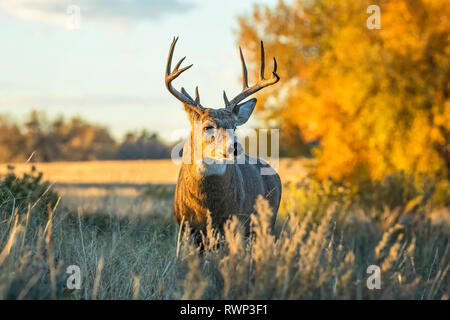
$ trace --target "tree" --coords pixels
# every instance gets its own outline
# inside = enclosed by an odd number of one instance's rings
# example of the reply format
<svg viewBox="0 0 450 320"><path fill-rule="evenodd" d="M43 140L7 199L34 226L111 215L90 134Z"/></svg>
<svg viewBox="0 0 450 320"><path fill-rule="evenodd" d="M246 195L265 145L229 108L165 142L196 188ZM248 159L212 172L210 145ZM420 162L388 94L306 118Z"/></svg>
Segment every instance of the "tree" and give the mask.
<svg viewBox="0 0 450 320"><path fill-rule="evenodd" d="M55 123L55 127L59 127L59 134L55 135L62 137L63 143L62 149L64 156L67 160L76 160L80 161L99 160L112 159L115 152L116 144L107 129L100 126L91 124L78 117L72 118L68 124L61 124Z"/></svg>
<svg viewBox="0 0 450 320"><path fill-rule="evenodd" d="M450 62L450 48L448 40L450 36L450 7L446 1L416 0L383 0L375 1L351 0L298 0L286 5L282 0L274 8L255 4L252 16L239 17L238 40L244 44L246 58L254 62L253 74L256 78L259 55L259 40L263 38L267 53L277 57L281 79L280 83L260 94L260 104L268 117L276 119L279 125L292 131L298 130L308 142L319 139L320 147L313 150L318 159L318 175L322 177L331 176L338 179L355 180L380 177L401 169L409 173L423 172L432 175L450 177L450 103L449 96ZM366 12L368 5L379 5L381 12L381 29L369 29L365 24L370 15Z"/></svg>
<svg viewBox="0 0 450 320"><path fill-rule="evenodd" d="M4 116L0 116L0 162L15 161L22 161L26 160L25 156L23 155L23 151L25 147L26 143L25 137L23 135L20 128L17 124L12 123L8 118Z"/></svg>
<svg viewBox="0 0 450 320"><path fill-rule="evenodd" d="M118 144L105 127L91 123L78 117L73 117L67 120L63 116L59 116L50 121L44 112L32 111L23 124L16 124L7 117L0 115L0 162L21 162L27 160L42 162L57 161L80 161L122 159L161 159L170 157L171 147L165 143L155 134L144 130L138 135L134 133L126 134L122 143Z"/></svg>
<svg viewBox="0 0 450 320"><path fill-rule="evenodd" d="M32 159L35 161L49 162L58 157L60 153L58 147L53 144L52 138L49 134L49 123L45 113L33 110L31 111L25 124L25 128L24 137L26 142L24 150L22 152L28 157L33 155Z"/></svg>
<svg viewBox="0 0 450 320"><path fill-rule="evenodd" d="M117 159L123 160L136 159L161 159L170 157L170 147L160 140L157 134L147 132L146 130L142 130L139 135L131 132L127 133L123 141L120 145L117 152Z"/></svg>

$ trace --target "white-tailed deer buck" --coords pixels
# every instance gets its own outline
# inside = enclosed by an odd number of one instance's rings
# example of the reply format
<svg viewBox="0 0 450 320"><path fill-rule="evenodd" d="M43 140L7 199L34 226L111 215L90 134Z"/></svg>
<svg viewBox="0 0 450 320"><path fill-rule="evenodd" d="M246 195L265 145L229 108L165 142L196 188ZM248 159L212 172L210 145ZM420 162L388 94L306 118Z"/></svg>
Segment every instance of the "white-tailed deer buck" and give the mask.
<svg viewBox="0 0 450 320"><path fill-rule="evenodd" d="M264 78L265 62L263 44L261 40L261 73L260 80L254 85L249 88L247 70L241 48L240 55L242 64L243 80L243 90L233 100L229 101L224 91L225 108L216 109L206 108L201 105L197 87L194 100L182 87L180 92L173 88L172 81L193 65L190 65L180 69L181 64L185 58L181 59L171 71L171 64L175 46L178 38L174 38L170 48L166 68L165 83L170 93L182 102L191 124L191 131L190 138L186 140L183 149L182 163L176 188L174 200L174 212L179 224L187 221L199 240L200 232L206 230L208 214L210 214L213 227L220 230L229 217L235 214L246 228L247 236L249 232L249 217L253 213L256 199L260 195L267 199L273 212L272 225L275 221L281 198L281 182L277 173L272 169L273 174L269 175L260 174L263 168L271 168L267 163L259 159L252 158L244 153L234 134L236 127L246 123L253 111L257 100L254 98L240 104L244 99L264 88L278 82L280 78L276 72L277 64L274 57L274 69L270 78ZM200 149L200 158L196 153Z"/></svg>

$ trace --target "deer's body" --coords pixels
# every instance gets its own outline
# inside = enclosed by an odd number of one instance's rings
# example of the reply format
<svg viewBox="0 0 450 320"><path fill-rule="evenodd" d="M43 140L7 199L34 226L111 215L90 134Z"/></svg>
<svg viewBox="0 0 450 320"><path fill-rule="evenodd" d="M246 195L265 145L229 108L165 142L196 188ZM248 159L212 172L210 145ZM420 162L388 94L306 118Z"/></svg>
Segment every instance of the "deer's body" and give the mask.
<svg viewBox="0 0 450 320"><path fill-rule="evenodd" d="M183 164L180 170L174 201L174 211L178 222L187 221L192 228L197 231L204 231L207 222L208 212L210 212L213 227L220 229L231 215L236 215L248 230L250 215L255 212L254 207L258 195L264 196L268 201L274 213L272 221L274 224L281 199L281 182L278 174L270 175L260 175L261 169L268 165L261 161L256 164L250 164L246 155L246 164L231 164L227 165L225 173L221 175L213 175L205 177L197 175L195 165Z"/></svg>
<svg viewBox="0 0 450 320"><path fill-rule="evenodd" d="M183 103L192 129L190 137L186 142L183 149L183 158L176 189L174 201L174 212L179 223L188 223L197 236L206 229L209 214L214 228L222 229L223 225L230 216L236 215L246 228L248 235L250 215L255 212L254 206L257 198L261 195L268 200L273 213L272 221L274 224L280 203L281 193L281 183L278 175L266 162L245 155L235 136L235 129L246 122L250 116L256 104L256 99L251 99L242 103L241 101L263 88L278 82L279 78L276 72L277 67L275 58L272 78L264 79L264 49L261 41L261 79L254 85L249 88L247 78L247 71L242 53L240 52L243 71L243 91L229 102L224 91L225 108L218 109L204 108L200 103L200 99L197 88L194 99L181 87L181 92L176 90L172 87L171 82L192 65L179 69L184 58L171 71L171 65L174 49L177 39L175 38L171 46L167 63L165 82L170 93Z"/></svg>

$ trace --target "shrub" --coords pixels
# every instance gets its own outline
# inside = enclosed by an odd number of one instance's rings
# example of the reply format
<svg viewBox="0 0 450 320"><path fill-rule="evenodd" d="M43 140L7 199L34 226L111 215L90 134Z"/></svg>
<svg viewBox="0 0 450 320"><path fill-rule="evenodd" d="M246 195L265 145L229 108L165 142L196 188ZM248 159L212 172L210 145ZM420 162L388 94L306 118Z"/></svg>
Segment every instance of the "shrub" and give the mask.
<svg viewBox="0 0 450 320"><path fill-rule="evenodd" d="M29 173L25 173L20 177L14 173L14 167L8 165L8 173L3 176L0 176L0 214L4 215L8 213L12 215L16 212L20 214L27 212L29 206L37 211L41 211L42 207L46 211L48 205L53 206L56 204L58 197L57 193L51 189L50 183L46 182L42 182L42 173L37 171L33 165Z"/></svg>
<svg viewBox="0 0 450 320"><path fill-rule="evenodd" d="M387 210L392 215L408 215L410 217L422 215L425 209L430 212L450 205L449 183L445 180L437 180L421 175L413 176L407 175L403 172L398 172L383 179L353 184L336 181L331 178L325 180L321 180L309 177L298 182L292 182L285 185L283 192L283 200L279 211L286 216L289 212L294 212L302 218L310 212L317 221L321 219L330 205L335 204L346 217L349 210L360 209L368 213L378 221L384 218Z"/></svg>

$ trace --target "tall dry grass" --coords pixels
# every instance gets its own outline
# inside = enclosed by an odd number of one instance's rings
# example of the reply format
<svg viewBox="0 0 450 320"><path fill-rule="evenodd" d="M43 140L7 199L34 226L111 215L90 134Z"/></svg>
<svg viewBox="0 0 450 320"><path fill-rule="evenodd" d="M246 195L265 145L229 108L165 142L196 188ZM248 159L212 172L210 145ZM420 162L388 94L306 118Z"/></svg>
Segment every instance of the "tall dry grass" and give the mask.
<svg viewBox="0 0 450 320"><path fill-rule="evenodd" d="M237 218L229 220L220 236L210 226L203 238L204 249L201 253L190 237L189 229L180 229L173 216L170 197L162 196L158 188L125 192L120 188L105 191L60 190L61 201L46 201L41 197L23 201L6 196L0 209L0 299L11 299L276 299L446 299L449 295L448 273L450 267L448 189L433 182L396 175L376 184L355 186L331 182L303 181L285 186L283 204L274 231L269 226L271 210L262 198L256 203L255 212L251 219L252 236L246 239ZM70 265L79 265L83 282L80 290L68 290L66 268ZM369 276L366 271L369 264L381 267L381 289L368 290L366 283ZM16 205L12 212L10 205L13 201Z"/></svg>
<svg viewBox="0 0 450 320"><path fill-rule="evenodd" d="M191 279L205 279L201 293L197 291L183 297L194 299L198 298L245 299L445 299L449 297L448 272L450 267L449 256L448 230L431 224L415 227L397 223L384 230L359 212L360 217L343 223L342 227L336 227L340 222L336 219L341 214L336 204L329 207L321 219L315 223L311 213L301 220L297 215L291 213L275 236L271 233L269 220L272 213L265 200L260 199L256 206L258 214L252 217L253 236L246 240L236 218L228 221L221 241L214 237L208 237L207 243L217 243L219 246L212 246L201 255L197 253L194 245L185 237L183 255L188 267L187 277ZM366 283L369 276L366 272L368 265L380 266L382 279L381 290L370 290ZM189 281L184 289L189 292Z"/></svg>

